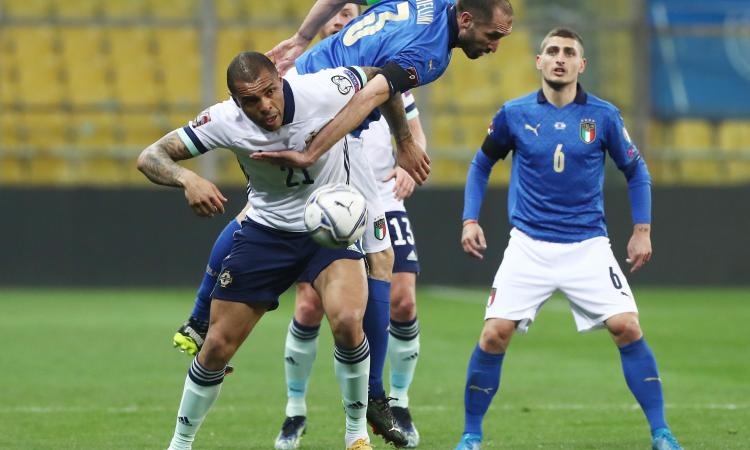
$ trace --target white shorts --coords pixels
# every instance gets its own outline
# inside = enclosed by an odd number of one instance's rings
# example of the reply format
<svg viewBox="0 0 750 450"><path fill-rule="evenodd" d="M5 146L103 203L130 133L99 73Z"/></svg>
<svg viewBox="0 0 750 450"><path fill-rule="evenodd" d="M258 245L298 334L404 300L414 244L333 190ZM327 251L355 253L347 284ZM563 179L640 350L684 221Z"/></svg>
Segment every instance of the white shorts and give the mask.
<svg viewBox="0 0 750 450"><path fill-rule="evenodd" d="M364 253L376 253L387 249L391 247L386 221L384 208L379 196L378 188L375 177L365 153L362 139L347 135L347 140L350 165L350 183L361 192L367 201L368 217L368 224L362 239Z"/></svg>
<svg viewBox="0 0 750 450"><path fill-rule="evenodd" d="M488 300L485 319L496 318L518 321L517 331L524 333L533 321L537 313L555 290L560 289L568 298L578 331L586 331L603 327L605 320L617 314L628 312L638 312L631 290L613 254L608 237L598 237L575 243L554 243L535 240L518 229L514 228L492 286L492 292Z"/></svg>

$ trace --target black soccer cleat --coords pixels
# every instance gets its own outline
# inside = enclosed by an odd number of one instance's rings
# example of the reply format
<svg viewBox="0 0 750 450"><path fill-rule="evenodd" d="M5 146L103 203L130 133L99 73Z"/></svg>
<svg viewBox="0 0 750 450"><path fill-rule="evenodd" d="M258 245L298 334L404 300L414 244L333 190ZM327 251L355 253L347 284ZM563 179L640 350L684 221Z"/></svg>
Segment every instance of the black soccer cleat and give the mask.
<svg viewBox="0 0 750 450"><path fill-rule="evenodd" d="M275 441L275 449L280 450L284 450L295 449L299 447L300 441L306 430L306 420L305 416L294 416L292 417L286 417L281 430Z"/></svg>
<svg viewBox="0 0 750 450"><path fill-rule="evenodd" d="M386 442L392 444L397 448L402 448L408 445L408 440L404 434L397 425L388 402L394 398L388 397L384 397L376 398L370 397L368 403L366 417L374 433L381 436Z"/></svg>
<svg viewBox="0 0 750 450"><path fill-rule="evenodd" d="M408 408L398 407L394 406L391 409L393 415L397 426L404 434L408 442L405 448L416 448L419 443L420 437L419 433L414 424Z"/></svg>

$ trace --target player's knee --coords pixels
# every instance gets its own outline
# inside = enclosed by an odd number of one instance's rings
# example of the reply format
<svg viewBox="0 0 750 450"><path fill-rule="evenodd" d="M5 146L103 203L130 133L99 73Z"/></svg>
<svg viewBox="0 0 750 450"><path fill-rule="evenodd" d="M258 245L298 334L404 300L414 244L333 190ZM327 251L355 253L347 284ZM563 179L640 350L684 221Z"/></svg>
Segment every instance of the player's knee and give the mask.
<svg viewBox="0 0 750 450"><path fill-rule="evenodd" d="M515 329L515 325L512 321L501 319L490 319L485 322L480 338L480 348L486 352L498 354L505 352Z"/></svg>
<svg viewBox="0 0 750 450"><path fill-rule="evenodd" d="M295 307L294 318L301 324L307 326L316 326L320 324L324 313L322 305L317 299L298 297Z"/></svg>
<svg viewBox="0 0 750 450"><path fill-rule="evenodd" d="M642 337L642 330L641 330L637 315L633 313L627 313L614 316L607 320L606 324L615 341L618 346L626 345L639 339Z"/></svg>
<svg viewBox="0 0 750 450"><path fill-rule="evenodd" d="M237 346L225 336L218 334L209 334L199 354L200 358L199 360L204 367L209 370L219 370L226 366L229 361L236 350Z"/></svg>
<svg viewBox="0 0 750 450"><path fill-rule="evenodd" d="M412 320L416 317L416 297L413 289L408 287L398 286L394 284L391 291L391 319L401 322L404 322Z"/></svg>
<svg viewBox="0 0 750 450"><path fill-rule="evenodd" d="M390 281L393 268L394 258L394 254L392 248L390 247L380 252L367 254L367 259L369 271L368 277L379 280L386 281Z"/></svg>
<svg viewBox="0 0 750 450"><path fill-rule="evenodd" d="M328 319L336 344L342 346L350 348L355 347L361 343L363 335L362 325L363 311L350 310L346 310L333 315L329 315Z"/></svg>

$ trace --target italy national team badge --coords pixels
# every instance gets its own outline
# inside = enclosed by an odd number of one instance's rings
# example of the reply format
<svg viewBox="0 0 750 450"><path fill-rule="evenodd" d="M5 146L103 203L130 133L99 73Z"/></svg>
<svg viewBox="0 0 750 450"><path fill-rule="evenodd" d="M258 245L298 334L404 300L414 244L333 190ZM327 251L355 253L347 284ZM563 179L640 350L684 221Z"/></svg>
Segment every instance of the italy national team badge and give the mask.
<svg viewBox="0 0 750 450"><path fill-rule="evenodd" d="M226 288L228 286L232 283L233 279L229 271L225 270L219 277L219 281L220 285L222 288Z"/></svg>
<svg viewBox="0 0 750 450"><path fill-rule="evenodd" d="M377 220L376 220L374 224L374 232L375 236L378 240L382 240L386 237L387 233L385 218L381 218Z"/></svg>
<svg viewBox="0 0 750 450"><path fill-rule="evenodd" d="M594 119L582 119L580 126L580 137L583 142L587 144L591 143L595 140L596 136L596 127Z"/></svg>

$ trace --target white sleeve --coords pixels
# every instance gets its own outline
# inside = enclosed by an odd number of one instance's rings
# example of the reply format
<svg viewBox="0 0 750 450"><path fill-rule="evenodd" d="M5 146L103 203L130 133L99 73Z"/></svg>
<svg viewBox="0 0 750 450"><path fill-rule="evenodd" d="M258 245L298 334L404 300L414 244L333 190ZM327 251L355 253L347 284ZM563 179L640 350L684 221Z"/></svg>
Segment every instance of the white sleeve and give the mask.
<svg viewBox="0 0 750 450"><path fill-rule="evenodd" d="M333 117L344 107L355 94L366 85L367 79L361 68L357 66L349 66L323 70L312 74L298 75L295 80L291 79L287 81L296 81L294 91L295 97L299 97L297 104L304 105L308 108L315 104L315 110L311 115Z"/></svg>
<svg viewBox="0 0 750 450"><path fill-rule="evenodd" d="M419 112L416 105L414 97L409 90L402 93L402 98L406 115L407 120L411 120L415 118L419 115Z"/></svg>
<svg viewBox="0 0 750 450"><path fill-rule="evenodd" d="M212 106L203 111L197 116L195 120L191 121L185 126L177 130L178 135L194 157L217 148L230 148L233 141L230 129L228 126L227 102L223 102Z"/></svg>

